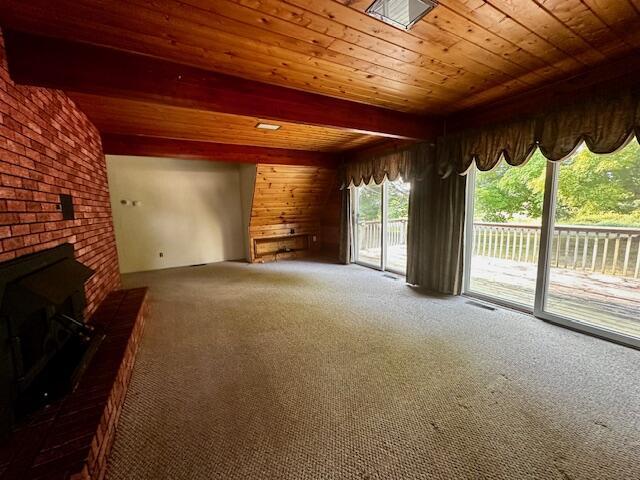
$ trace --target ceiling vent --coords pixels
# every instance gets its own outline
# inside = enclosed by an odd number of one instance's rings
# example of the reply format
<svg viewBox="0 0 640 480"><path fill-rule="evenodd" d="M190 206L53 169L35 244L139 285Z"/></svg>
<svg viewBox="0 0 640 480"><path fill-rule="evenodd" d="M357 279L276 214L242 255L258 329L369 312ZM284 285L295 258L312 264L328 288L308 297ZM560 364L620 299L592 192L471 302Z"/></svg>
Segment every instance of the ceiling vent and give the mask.
<svg viewBox="0 0 640 480"><path fill-rule="evenodd" d="M433 0L376 0L366 11L367 14L384 22L402 29L408 30L418 21L437 6L437 1Z"/></svg>

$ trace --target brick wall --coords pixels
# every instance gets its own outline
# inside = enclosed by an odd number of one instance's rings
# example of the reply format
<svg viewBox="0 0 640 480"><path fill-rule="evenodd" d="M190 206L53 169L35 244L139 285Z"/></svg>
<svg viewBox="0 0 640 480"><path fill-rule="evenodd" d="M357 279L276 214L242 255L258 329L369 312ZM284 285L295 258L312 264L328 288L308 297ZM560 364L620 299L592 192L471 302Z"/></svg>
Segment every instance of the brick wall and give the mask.
<svg viewBox="0 0 640 480"><path fill-rule="evenodd" d="M109 198L105 159L97 129L63 92L46 89L18 86L11 81L7 69L4 43L0 33L0 262L68 242L74 244L77 259L97 272L86 284L88 316L94 311L107 294L119 285L118 264ZM59 194L72 194L76 220L63 221L59 207Z"/></svg>

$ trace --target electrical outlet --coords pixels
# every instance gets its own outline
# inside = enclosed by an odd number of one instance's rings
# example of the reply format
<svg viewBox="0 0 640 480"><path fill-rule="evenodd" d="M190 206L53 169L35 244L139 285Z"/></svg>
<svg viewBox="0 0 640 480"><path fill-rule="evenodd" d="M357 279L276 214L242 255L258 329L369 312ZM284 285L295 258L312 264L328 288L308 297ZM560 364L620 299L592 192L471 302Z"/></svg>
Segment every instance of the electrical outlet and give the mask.
<svg viewBox="0 0 640 480"><path fill-rule="evenodd" d="M312 241L315 242L317 241L317 237L315 236L316 235L312 236Z"/></svg>

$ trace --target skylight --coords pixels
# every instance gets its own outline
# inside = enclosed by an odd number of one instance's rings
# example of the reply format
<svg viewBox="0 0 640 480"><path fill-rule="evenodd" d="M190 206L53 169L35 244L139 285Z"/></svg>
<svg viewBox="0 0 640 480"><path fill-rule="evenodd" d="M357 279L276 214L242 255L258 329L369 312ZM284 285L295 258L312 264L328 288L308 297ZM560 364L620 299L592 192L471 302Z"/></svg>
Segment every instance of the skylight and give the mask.
<svg viewBox="0 0 640 480"><path fill-rule="evenodd" d="M407 30L411 28L414 24L430 11L437 6L437 0L376 0L365 12L373 17L399 28Z"/></svg>

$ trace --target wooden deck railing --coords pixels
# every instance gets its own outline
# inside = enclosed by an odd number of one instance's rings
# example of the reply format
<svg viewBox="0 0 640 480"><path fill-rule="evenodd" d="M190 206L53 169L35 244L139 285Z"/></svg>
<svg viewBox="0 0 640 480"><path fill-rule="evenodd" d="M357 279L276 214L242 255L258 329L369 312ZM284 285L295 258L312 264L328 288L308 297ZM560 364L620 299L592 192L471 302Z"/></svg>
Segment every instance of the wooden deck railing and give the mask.
<svg viewBox="0 0 640 480"><path fill-rule="evenodd" d="M554 267L594 272L625 277L640 278L640 228L606 227L595 227L575 225L555 225L550 254L550 265ZM537 263L541 227L536 225L491 223L474 222L474 255L505 259L522 262Z"/></svg>
<svg viewBox="0 0 640 480"><path fill-rule="evenodd" d="M640 278L640 228L582 226L578 225L555 225L550 254L550 265L554 267L594 272L623 277ZM474 222L474 230L473 255L530 263L536 263L538 259L541 230L540 225ZM359 239L359 249L364 250L380 247L382 231L380 221L358 221ZM388 246L407 245L407 218L387 221Z"/></svg>
<svg viewBox="0 0 640 480"><path fill-rule="evenodd" d="M365 250L373 248L380 248L381 244L381 236L382 234L380 221L376 220L372 221L362 221L358 222L359 250ZM407 239L407 218L402 218L387 221L387 228L388 246L406 245Z"/></svg>

